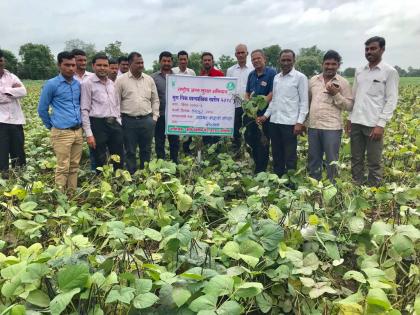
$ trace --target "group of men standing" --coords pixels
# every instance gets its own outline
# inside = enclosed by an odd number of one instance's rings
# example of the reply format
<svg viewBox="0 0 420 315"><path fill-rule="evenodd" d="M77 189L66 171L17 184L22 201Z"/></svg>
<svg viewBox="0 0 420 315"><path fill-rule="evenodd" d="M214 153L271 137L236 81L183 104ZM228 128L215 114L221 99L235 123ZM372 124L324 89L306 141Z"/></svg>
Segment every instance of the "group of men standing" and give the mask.
<svg viewBox="0 0 420 315"><path fill-rule="evenodd" d="M329 180L334 183L337 173L337 163L343 127L342 120L343 111L351 112L345 128L350 133L352 173L354 181L358 184L378 185L382 178L382 167L381 163L384 127L390 119L397 104L399 79L397 71L381 60L385 47L385 39L374 36L365 42L365 55L369 63L356 72L353 90L347 80L338 74L341 58L337 52L330 50L324 56L322 66L323 72L309 79L294 68L296 56L292 50L286 49L281 52L279 58L280 73L266 65L266 59L263 51L258 49L251 53L252 66L247 64L248 51L246 45L241 44L235 47L236 64L228 69L226 75L238 78L237 93L246 100L258 95L263 95L268 107L259 111L256 119L244 116L240 102L236 103L235 113L233 147L237 151L241 145L240 127L245 126L244 140L250 146L256 173L266 171L269 159L269 149L270 141L273 161L273 170L280 177L297 168L297 137L307 130L309 146L308 155L308 169L311 177L320 180L325 166ZM144 62L140 53L133 52L117 61L110 60L106 55L98 54L92 60L93 73L86 71L86 54L80 50L59 53L57 58L60 74L47 81L42 90L38 108L38 113L46 128L51 129L51 142L57 161L55 179L57 186L64 190L74 190L77 186L77 175L82 152L84 131L91 154L91 162L95 169L104 165L109 157L115 155L120 158L111 158L115 169L125 167L132 174L138 169L136 153L139 147L141 168L151 159L151 147L154 136L156 156L165 160L165 140L166 75L171 74L196 75L194 71L188 68L188 53L182 50L178 54L178 67L173 68L173 55L165 50L159 55L160 70L150 76L144 73ZM0 50L0 169L5 175L9 167L9 154L14 167L25 165L23 125L24 119L18 99L26 95L26 89L16 76L4 69L4 57ZM200 56L203 68L199 75L215 77L224 76L223 72L215 68L213 55L207 51ZM170 158L177 164L180 146L179 136L168 135ZM219 137L203 137L204 145L218 142ZM364 175L364 162L366 154L369 173L366 181ZM189 153L190 138L183 144L184 152Z"/></svg>

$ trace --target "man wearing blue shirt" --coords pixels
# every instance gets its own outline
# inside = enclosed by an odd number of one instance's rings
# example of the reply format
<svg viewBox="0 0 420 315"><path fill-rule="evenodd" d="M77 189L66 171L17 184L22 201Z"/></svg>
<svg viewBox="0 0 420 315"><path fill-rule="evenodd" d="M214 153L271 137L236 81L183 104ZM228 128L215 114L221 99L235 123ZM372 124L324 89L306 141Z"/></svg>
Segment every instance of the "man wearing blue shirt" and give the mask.
<svg viewBox="0 0 420 315"><path fill-rule="evenodd" d="M55 182L58 187L63 190L75 190L77 186L77 175L82 152L83 138L81 124L80 97L80 83L73 78L76 68L76 63L74 55L68 52L60 52L57 57L60 74L46 82L42 90L38 107L38 113L46 128L51 130L51 141L53 149L57 159L57 163L55 175ZM48 113L51 105L52 113Z"/></svg>
<svg viewBox="0 0 420 315"><path fill-rule="evenodd" d="M251 61L255 70L249 73L246 89L245 99L249 99L253 96L261 95L265 97L267 104L270 102L272 97L273 81L276 72L273 68L265 67L266 60L264 52L258 48L251 53ZM256 123L252 118L245 116L243 120L243 124L246 128L244 136L246 142L251 148L253 157L255 164L255 173L266 171L269 158L269 141L268 122L263 123L263 132L268 141L263 143L261 139L262 134ZM259 110L257 114L259 116L264 114L265 110Z"/></svg>

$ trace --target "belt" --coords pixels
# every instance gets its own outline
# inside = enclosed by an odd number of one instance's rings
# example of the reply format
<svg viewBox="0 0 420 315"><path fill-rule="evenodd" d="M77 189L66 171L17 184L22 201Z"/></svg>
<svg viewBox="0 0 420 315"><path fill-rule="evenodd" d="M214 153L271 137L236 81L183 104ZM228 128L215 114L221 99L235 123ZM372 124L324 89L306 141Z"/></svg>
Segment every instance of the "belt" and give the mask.
<svg viewBox="0 0 420 315"><path fill-rule="evenodd" d="M115 117L90 117L90 119L98 120L102 120L109 124L115 124L117 122L117 118Z"/></svg>
<svg viewBox="0 0 420 315"><path fill-rule="evenodd" d="M56 129L65 130L71 130L75 131L80 129L81 127L82 129L82 125L80 124L70 127L66 128L58 128Z"/></svg>
<svg viewBox="0 0 420 315"><path fill-rule="evenodd" d="M123 113L120 115L123 117L134 119L144 119L152 116L152 113L145 115L133 116Z"/></svg>

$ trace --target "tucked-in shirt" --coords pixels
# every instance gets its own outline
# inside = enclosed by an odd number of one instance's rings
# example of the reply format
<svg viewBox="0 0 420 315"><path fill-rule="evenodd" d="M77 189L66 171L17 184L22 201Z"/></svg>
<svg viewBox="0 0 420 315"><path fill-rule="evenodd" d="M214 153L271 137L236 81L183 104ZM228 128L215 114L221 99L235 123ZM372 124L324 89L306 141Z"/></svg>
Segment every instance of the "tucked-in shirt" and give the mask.
<svg viewBox="0 0 420 315"><path fill-rule="evenodd" d="M87 71L86 70L81 78L76 72L74 75L74 79L75 79L81 83L85 82L87 79L94 75L94 73Z"/></svg>
<svg viewBox="0 0 420 315"><path fill-rule="evenodd" d="M174 67L173 69L172 67L172 71L174 74L187 75L196 76L196 74L194 70L189 68L185 68L187 69L184 71L180 71L182 70L178 67Z"/></svg>
<svg viewBox="0 0 420 315"><path fill-rule="evenodd" d="M23 97L27 94L26 90L24 86L17 76L13 74L6 70L5 69L3 74L0 78L0 123L15 124L20 125L25 123L24 115L20 104L19 99ZM20 84L22 87L11 87L15 84Z"/></svg>
<svg viewBox="0 0 420 315"><path fill-rule="evenodd" d="M114 82L108 78L104 84L94 73L89 79L82 83L81 88L81 107L83 128L87 137L92 136L93 134L91 128L89 117L101 118L110 117L115 117L121 125L120 113L120 109L117 103Z"/></svg>
<svg viewBox="0 0 420 315"><path fill-rule="evenodd" d="M264 72L260 75L257 74L256 70L251 71L248 77L246 88L246 92L250 94L267 96L268 94L272 92L273 88L273 82L276 72L273 68L265 67Z"/></svg>
<svg viewBox="0 0 420 315"><path fill-rule="evenodd" d="M164 74L160 71L159 71L151 75L156 85L157 90L159 99L160 106L159 107L159 112L160 116L161 116L165 115L166 103L166 74Z"/></svg>
<svg viewBox="0 0 420 315"><path fill-rule="evenodd" d="M244 98L246 93L246 88L249 74L250 74L253 69L254 68L246 65L244 67L240 67L239 64L236 64L227 69L227 73L226 75L227 77L231 77L238 78L237 85L237 93L238 93L240 97ZM236 106L236 107L240 107L241 105L239 102Z"/></svg>
<svg viewBox="0 0 420 315"><path fill-rule="evenodd" d="M42 88L38 109L38 113L44 124L49 129L52 127L60 129L64 129L76 126L81 124L80 99L80 83L74 79L70 82L67 82L65 78L60 74L59 75L47 81ZM50 104L52 108L52 114L49 113Z"/></svg>
<svg viewBox="0 0 420 315"><path fill-rule="evenodd" d="M398 72L391 66L384 62L381 62L371 70L368 65L356 71L353 87L354 105L350 118L351 122L371 127L378 126L384 127L388 121L392 118L393 112L397 106L399 77Z"/></svg>
<svg viewBox="0 0 420 315"><path fill-rule="evenodd" d="M200 76L219 77L223 77L224 75L224 73L220 70L217 69L213 67L209 70L208 74L204 69L202 71L201 69Z"/></svg>
<svg viewBox="0 0 420 315"><path fill-rule="evenodd" d="M334 96L328 93L325 86L326 84L322 73L312 77L309 82L309 120L308 124L309 128L328 130L338 130L342 129L342 111L345 110L350 111L353 106L353 100L351 87L348 81L337 73L330 81L331 82L339 85L339 92Z"/></svg>
<svg viewBox="0 0 420 315"><path fill-rule="evenodd" d="M132 116L144 116L152 113L155 121L159 116L159 100L156 85L152 77L144 73L143 72L139 78L134 77L130 71L118 77L115 84L116 88L117 101L120 105L121 114L122 113Z"/></svg>
<svg viewBox="0 0 420 315"><path fill-rule="evenodd" d="M264 115L267 117L271 117L270 122L278 124L293 125L297 123L303 124L306 118L308 111L308 80L304 74L294 69L285 75L282 73L277 74L274 78L273 87L273 97Z"/></svg>

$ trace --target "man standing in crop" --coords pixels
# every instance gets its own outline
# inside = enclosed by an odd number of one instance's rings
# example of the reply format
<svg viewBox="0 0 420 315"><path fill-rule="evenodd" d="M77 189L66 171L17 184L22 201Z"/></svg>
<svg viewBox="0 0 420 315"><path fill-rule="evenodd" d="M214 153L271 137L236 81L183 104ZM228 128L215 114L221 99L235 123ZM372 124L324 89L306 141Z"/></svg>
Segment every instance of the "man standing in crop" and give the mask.
<svg viewBox="0 0 420 315"><path fill-rule="evenodd" d="M351 111L353 104L353 99L349 82L337 73L341 62L341 57L336 51L330 50L324 55L322 65L323 71L321 74L313 76L309 82L309 90L310 102L308 130L308 167L310 176L318 180L322 179L323 160L324 152L326 157L326 167L328 179L333 183L337 173L337 166L332 164L338 160L343 126L342 121L342 112L346 110Z"/></svg>
<svg viewBox="0 0 420 315"><path fill-rule="evenodd" d="M114 169L122 168L123 164L123 133L121 123L120 110L119 105L116 100L114 82L108 78L109 66L108 56L101 54L97 54L92 61L93 67L95 74L82 83L81 92L81 106L83 126L86 136L87 143L92 150L96 166L101 168L106 162L108 151L110 155L119 155L119 161L113 161Z"/></svg>
<svg viewBox="0 0 420 315"><path fill-rule="evenodd" d="M51 130L51 139L52 145L57 161L55 176L55 184L62 190L75 190L77 186L77 175L82 151L83 139L80 108L80 83L74 77L76 69L76 63L74 55L68 52L60 52L57 57L60 74L46 82L42 89L38 109L39 115L47 129ZM51 114L49 112L49 107L53 108Z"/></svg>
<svg viewBox="0 0 420 315"><path fill-rule="evenodd" d="M297 136L303 134L305 129L303 125L308 111L308 80L304 74L294 69L295 58L295 54L291 49L286 49L280 52L279 60L281 72L275 76L273 84L273 93L271 102L263 116L257 118L257 123L263 123L270 117L269 129L273 160L273 168L275 173L280 177L289 171L296 170L297 164Z"/></svg>
<svg viewBox="0 0 420 315"><path fill-rule="evenodd" d="M171 53L167 51L163 51L159 56L160 70L152 75L152 77L156 85L159 98L160 107L159 108L159 117L156 124L154 137L155 139L155 149L157 157L164 160L166 156L165 151L165 144L166 140L165 129L165 121L166 99L166 76L173 73L172 68L173 62ZM174 163L178 163L179 141L179 135L168 135L169 146L170 152L170 158Z"/></svg>
<svg viewBox="0 0 420 315"><path fill-rule="evenodd" d="M248 53L247 46L243 44L238 44L235 49L235 55L237 59L237 64L230 67L227 71L226 76L238 78L237 92L242 99L245 99L246 89L249 74L253 69L253 67L247 65L247 59ZM241 143L241 136L239 131L242 126L242 120L243 110L239 101L235 105L234 137L233 140L234 150L237 151L240 149Z"/></svg>
<svg viewBox="0 0 420 315"><path fill-rule="evenodd" d="M346 127L347 132L350 132L351 148L351 156L352 176L355 183L359 185L379 186L383 176L382 155L384 130L386 125L390 120L397 105L399 77L398 72L390 65L382 61L382 56L385 50L385 39L381 37L376 36L368 39L365 43L365 56L368 61L367 65L357 70L353 86L354 106ZM365 154L367 158L368 173L367 182L365 178Z"/></svg>
<svg viewBox="0 0 420 315"><path fill-rule="evenodd" d="M25 118L19 102L19 99L26 96L27 92L24 86L17 76L5 69L5 58L3 53L0 49L0 176L8 179L9 161L9 155L12 163L12 167L22 166L26 164L26 158L24 150L24 139L23 124L25 124Z"/></svg>
<svg viewBox="0 0 420 315"><path fill-rule="evenodd" d="M251 59L254 69L248 76L245 99L249 99L253 96L263 95L268 105L272 98L273 82L276 72L273 68L266 67L266 58L264 53L260 48L251 52ZM255 174L266 171L269 159L269 139L268 121L260 122L262 125L264 136L268 141L262 141L262 134L255 120L249 117L245 116L243 120L243 124L246 128L244 136L246 143L251 147L253 159L255 163ZM264 114L266 109L257 111L257 115L260 116Z"/></svg>
<svg viewBox="0 0 420 315"><path fill-rule="evenodd" d="M116 89L117 101L120 105L124 135L124 142L126 153L125 159L127 169L132 175L137 169L136 151L138 146L140 153L140 168L144 167L145 162L149 162L151 157L151 146L156 122L159 117L159 99L156 86L153 78L143 72L144 68L144 62L140 53L133 52L128 55L129 71L117 78L116 83Z"/></svg>

